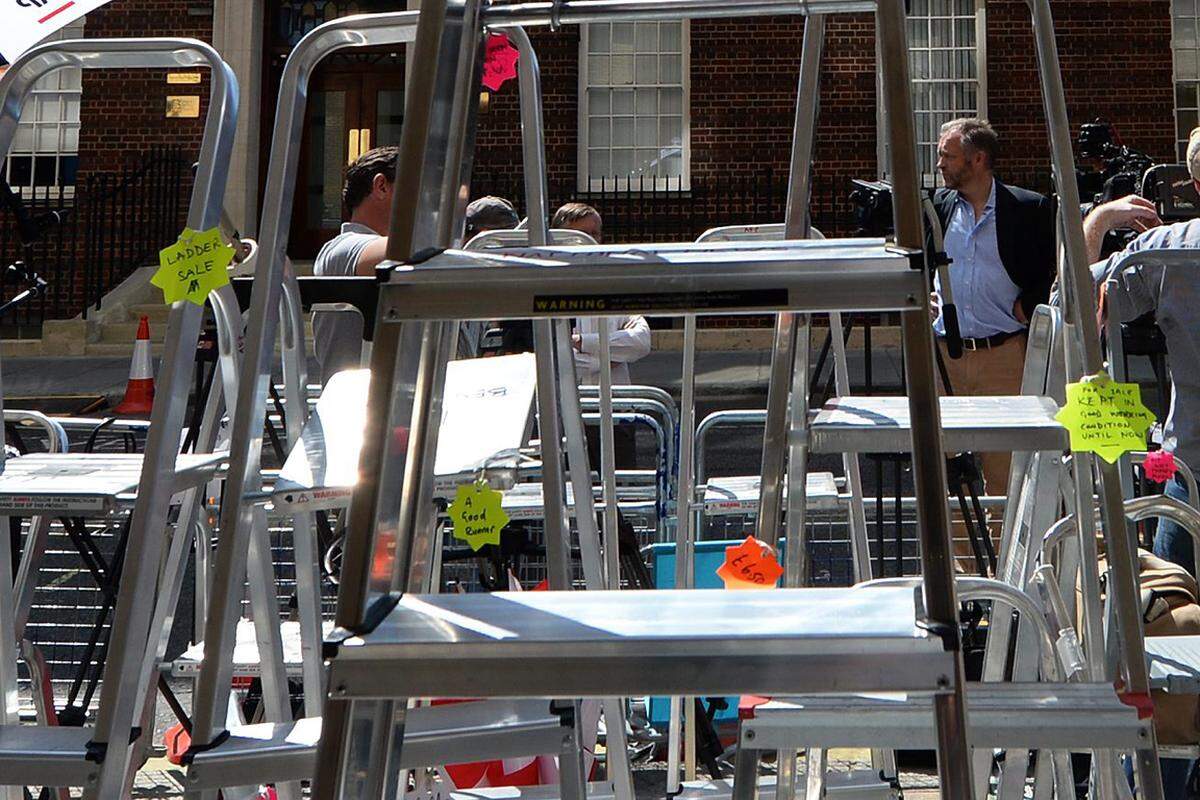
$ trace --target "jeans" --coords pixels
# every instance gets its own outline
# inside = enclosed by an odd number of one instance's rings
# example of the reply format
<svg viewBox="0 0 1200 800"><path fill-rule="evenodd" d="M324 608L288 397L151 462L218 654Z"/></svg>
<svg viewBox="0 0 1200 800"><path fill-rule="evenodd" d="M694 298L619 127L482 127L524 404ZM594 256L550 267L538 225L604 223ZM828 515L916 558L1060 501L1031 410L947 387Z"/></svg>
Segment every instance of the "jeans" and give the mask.
<svg viewBox="0 0 1200 800"><path fill-rule="evenodd" d="M1159 759L1164 793L1164 800L1189 800L1188 781L1193 769L1195 762L1189 759L1165 759ZM1132 759L1126 757L1124 764L1130 787L1133 788L1134 784Z"/></svg>
<svg viewBox="0 0 1200 800"><path fill-rule="evenodd" d="M1195 565L1193 552L1193 541L1191 535L1176 522L1160 517L1153 544L1153 551L1156 556L1181 566L1195 577ZM1180 479L1177 477L1165 485L1165 495L1186 502L1188 498L1187 490Z"/></svg>

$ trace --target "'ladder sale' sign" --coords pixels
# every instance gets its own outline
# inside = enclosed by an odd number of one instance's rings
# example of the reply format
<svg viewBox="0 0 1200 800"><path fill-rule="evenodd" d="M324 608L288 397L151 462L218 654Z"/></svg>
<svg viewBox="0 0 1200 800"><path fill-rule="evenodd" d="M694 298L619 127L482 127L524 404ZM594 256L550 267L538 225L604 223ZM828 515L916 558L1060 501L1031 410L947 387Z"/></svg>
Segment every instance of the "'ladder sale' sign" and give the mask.
<svg viewBox="0 0 1200 800"><path fill-rule="evenodd" d="M14 62L18 57L51 34L99 7L107 4L110 0L0 0L0 55L10 63Z"/></svg>

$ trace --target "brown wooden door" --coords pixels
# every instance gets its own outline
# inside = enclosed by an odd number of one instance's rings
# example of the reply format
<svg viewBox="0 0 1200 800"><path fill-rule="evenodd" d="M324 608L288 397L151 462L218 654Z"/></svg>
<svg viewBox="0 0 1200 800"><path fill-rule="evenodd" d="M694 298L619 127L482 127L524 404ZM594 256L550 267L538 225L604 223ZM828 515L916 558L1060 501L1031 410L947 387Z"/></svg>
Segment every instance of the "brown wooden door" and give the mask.
<svg viewBox="0 0 1200 800"><path fill-rule="evenodd" d="M390 69L379 72L324 72L316 77L311 87L297 179L289 252L293 259L308 260L314 258L322 244L337 234L345 214L341 199L346 166L364 152L381 145L398 144L403 113L403 75L401 70Z"/></svg>

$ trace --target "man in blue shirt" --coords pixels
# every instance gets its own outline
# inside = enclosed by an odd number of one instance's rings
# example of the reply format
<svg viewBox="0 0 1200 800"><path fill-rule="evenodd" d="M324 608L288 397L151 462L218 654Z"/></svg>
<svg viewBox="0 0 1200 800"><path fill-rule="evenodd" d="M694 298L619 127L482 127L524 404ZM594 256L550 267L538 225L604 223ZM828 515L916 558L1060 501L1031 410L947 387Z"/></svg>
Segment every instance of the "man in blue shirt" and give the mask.
<svg viewBox="0 0 1200 800"><path fill-rule="evenodd" d="M1023 370L1028 320L1037 304L1046 302L1056 273L1055 244L1055 212L1052 202L1041 195L1004 184L993 173L999 143L995 130L984 120L963 117L944 124L939 141L937 166L946 187L936 192L934 201L944 233L944 249L951 262L948 269L963 342L963 357L951 360L946 352L940 281L935 280L935 329L954 395L1006 395L1019 393ZM1010 453L987 453L982 456L984 478L988 494L1002 494L1006 491Z"/></svg>

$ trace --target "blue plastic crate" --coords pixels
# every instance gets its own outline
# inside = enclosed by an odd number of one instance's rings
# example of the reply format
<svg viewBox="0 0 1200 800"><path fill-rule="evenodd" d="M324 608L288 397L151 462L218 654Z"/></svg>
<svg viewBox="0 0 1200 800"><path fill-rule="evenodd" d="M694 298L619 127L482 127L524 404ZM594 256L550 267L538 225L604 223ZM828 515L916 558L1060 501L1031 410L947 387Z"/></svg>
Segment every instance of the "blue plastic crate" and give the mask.
<svg viewBox="0 0 1200 800"><path fill-rule="evenodd" d="M724 585L716 571L724 562L726 548L740 545L744 539L695 542L695 559L694 588L699 589L723 589ZM659 543L651 546L651 565L656 589L670 589L675 587L675 543ZM652 726L661 731L665 730L669 722L669 699L665 697L651 697L649 705L649 714ZM736 722L738 714L738 696L725 697L727 708L716 712L714 719L717 724L724 722ZM777 558L783 563L783 541L777 543Z"/></svg>

